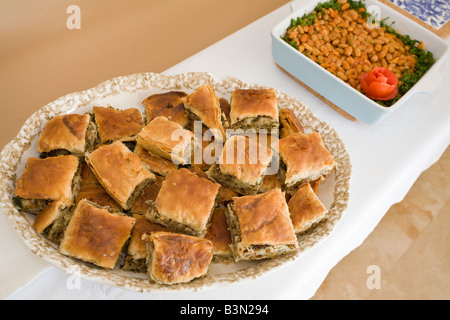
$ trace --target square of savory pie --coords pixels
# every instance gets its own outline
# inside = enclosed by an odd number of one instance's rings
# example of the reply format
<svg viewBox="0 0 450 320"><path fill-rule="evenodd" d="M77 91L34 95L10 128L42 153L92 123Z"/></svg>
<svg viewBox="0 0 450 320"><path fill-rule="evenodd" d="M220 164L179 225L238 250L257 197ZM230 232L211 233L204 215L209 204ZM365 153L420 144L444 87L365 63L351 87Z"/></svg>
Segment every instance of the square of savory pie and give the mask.
<svg viewBox="0 0 450 320"><path fill-rule="evenodd" d="M230 245L232 244L230 231L228 229L228 225L226 217L226 207L216 207L213 213L210 224L204 238L211 241L213 246L212 245L213 260L219 262L223 262L232 260L232 251Z"/></svg>
<svg viewBox="0 0 450 320"><path fill-rule="evenodd" d="M136 221L131 233L131 235L128 243L127 252L121 269L128 271L146 273L146 259L147 255L146 240L142 235L150 234L157 231L171 231L163 226L150 221L142 215L136 214L131 215Z"/></svg>
<svg viewBox="0 0 450 320"><path fill-rule="evenodd" d="M137 198L133 205L130 209L130 213L135 214L145 215L148 210L154 201L155 201L164 180L164 177L155 175L156 181L150 183Z"/></svg>
<svg viewBox="0 0 450 320"><path fill-rule="evenodd" d="M217 135L213 132L216 137L225 140L224 124L226 124L226 119L221 108L219 99L215 93L214 90L210 84L204 84L195 91L182 99L188 115L188 118L193 121L200 121L209 129L218 131L221 136Z"/></svg>
<svg viewBox="0 0 450 320"><path fill-rule="evenodd" d="M71 216L72 210L72 206L60 200L56 200L48 204L40 213L36 215L32 227L39 233L45 236L47 239L56 244L59 244L64 233L64 231Z"/></svg>
<svg viewBox="0 0 450 320"><path fill-rule="evenodd" d="M86 199L98 205L105 207L110 208L110 211L121 211L122 207L107 193L104 187L100 184L82 184L75 202L77 205L82 199Z"/></svg>
<svg viewBox="0 0 450 320"><path fill-rule="evenodd" d="M111 196L123 209L128 210L133 204L135 200L150 182L155 180L154 174L146 169L137 155L129 150L125 145L118 141L111 144L102 146L91 153L86 154L86 161L99 181L105 189Z"/></svg>
<svg viewBox="0 0 450 320"><path fill-rule="evenodd" d="M194 135L191 131L184 129L177 123L161 116L154 119L142 129L137 138L137 144L152 154L170 160L175 163L184 165L189 163L191 159L191 155L193 151Z"/></svg>
<svg viewBox="0 0 450 320"><path fill-rule="evenodd" d="M332 171L336 163L331 153L327 150L319 133L314 132L305 134L299 133L295 133L279 140L279 147L280 165L278 173L278 177L286 189L290 190L304 182L316 180Z"/></svg>
<svg viewBox="0 0 450 320"><path fill-rule="evenodd" d="M93 172L86 162L82 162L81 167L81 178L80 187L75 203L76 205L81 199L86 199L92 202L102 206L111 208L112 211L118 211L122 210L121 206L107 193L105 189L100 183Z"/></svg>
<svg viewBox="0 0 450 320"><path fill-rule="evenodd" d="M169 172L174 171L178 169L178 165L174 163L170 160L159 156L154 155L139 145L136 145L134 152L139 156L141 160L148 170L154 173L162 176L166 176Z"/></svg>
<svg viewBox="0 0 450 320"><path fill-rule="evenodd" d="M315 224L321 221L326 215L328 211L324 205L314 192L314 191L309 183L304 183L298 187L298 189L290 199L288 205L292 222L296 233L304 233Z"/></svg>
<svg viewBox="0 0 450 320"><path fill-rule="evenodd" d="M179 283L186 283L198 278L206 275L213 256L211 250L213 245L210 241L203 238L188 235L169 232L159 231L147 236L147 264L148 268L147 272L150 279L159 284L171 285Z"/></svg>
<svg viewBox="0 0 450 320"><path fill-rule="evenodd" d="M299 120L296 116L293 110L288 108L283 108L279 110L279 111L280 133L279 131L280 138L283 138L289 136L290 134L297 133L304 133L304 129Z"/></svg>
<svg viewBox="0 0 450 320"><path fill-rule="evenodd" d="M237 89L231 93L230 108L230 127L233 129L241 129L245 130L254 129L275 129L279 127L278 104L276 95L274 89L271 88L267 89Z"/></svg>
<svg viewBox="0 0 450 320"><path fill-rule="evenodd" d="M91 114L68 114L53 117L50 121L48 121L38 139L37 147L37 151L41 154L41 158L52 156L72 154L81 157L87 152L92 151L97 141L97 127L91 118Z"/></svg>
<svg viewBox="0 0 450 320"><path fill-rule="evenodd" d="M98 129L98 133L100 140L100 144L106 144L115 141L134 141L137 135L144 126L144 122L141 114L139 110L135 108L131 108L120 110L110 107L105 107L93 106L93 112Z"/></svg>
<svg viewBox="0 0 450 320"><path fill-rule="evenodd" d="M236 260L256 260L270 258L293 251L298 247L297 239L294 230L289 214L289 210L285 197L284 192L277 188L261 194L256 195L244 196L234 198L232 202L228 204L227 219L231 234L233 255Z"/></svg>
<svg viewBox="0 0 450 320"><path fill-rule="evenodd" d="M146 213L146 217L152 221L163 225L176 231L186 233L197 236L204 236L211 218L212 213L216 205L216 199L219 191L220 185L209 180L199 177L187 169L183 168L182 169L169 173L163 182L155 201Z"/></svg>
<svg viewBox="0 0 450 320"><path fill-rule="evenodd" d="M265 171L268 169L271 163L273 154L271 148L265 146L245 136L233 136L227 139L221 154L218 159L218 163L213 164L210 168L207 173L210 178L227 187L241 194L248 195L257 193L262 183Z"/></svg>
<svg viewBox="0 0 450 320"><path fill-rule="evenodd" d="M189 121L185 109L184 105L181 99L187 95L187 93L180 91L171 91L167 92L161 93L151 95L145 99L142 103L145 109L146 124L147 124L157 117L163 116L177 123L184 128L188 127Z"/></svg>
<svg viewBox="0 0 450 320"><path fill-rule="evenodd" d="M21 176L17 181L13 199L17 208L29 213L36 214L45 208L49 202L57 200L62 200L67 203L72 203L74 202L79 190L81 165L79 158L72 155L62 155L60 156L50 157L43 159L32 157L27 160L24 171Z"/></svg>
<svg viewBox="0 0 450 320"><path fill-rule="evenodd" d="M262 183L258 191L258 193L263 193L276 188L281 188L281 184L278 178L277 179L277 175L264 175Z"/></svg>
<svg viewBox="0 0 450 320"><path fill-rule="evenodd" d="M120 213L112 213L106 209L84 199L78 203L74 211L65 231L59 247L59 252L65 255L108 269L113 269L126 242L129 238L133 227L135 223L135 219Z"/></svg>

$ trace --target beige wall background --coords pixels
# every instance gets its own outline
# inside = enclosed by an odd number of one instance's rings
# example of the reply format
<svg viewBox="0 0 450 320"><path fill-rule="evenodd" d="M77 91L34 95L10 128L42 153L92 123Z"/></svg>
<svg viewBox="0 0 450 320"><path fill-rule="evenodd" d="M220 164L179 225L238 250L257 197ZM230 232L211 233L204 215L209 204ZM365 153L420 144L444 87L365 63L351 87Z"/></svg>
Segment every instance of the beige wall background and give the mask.
<svg viewBox="0 0 450 320"><path fill-rule="evenodd" d="M87 0L0 0L0 95L2 99L2 116L0 120L0 144L1 148L15 136L26 119L35 111L46 104L68 93L84 90L113 77L141 72L161 72L288 2L286 0ZM78 5L81 10L81 30L69 30L66 25L66 21L70 15L65 12L72 3Z"/></svg>

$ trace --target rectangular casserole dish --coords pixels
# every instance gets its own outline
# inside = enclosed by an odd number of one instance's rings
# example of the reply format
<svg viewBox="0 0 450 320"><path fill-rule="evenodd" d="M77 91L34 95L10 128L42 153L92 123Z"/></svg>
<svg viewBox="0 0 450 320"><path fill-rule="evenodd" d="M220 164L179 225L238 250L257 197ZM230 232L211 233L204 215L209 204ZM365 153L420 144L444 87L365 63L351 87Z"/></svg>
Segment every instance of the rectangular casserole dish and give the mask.
<svg viewBox="0 0 450 320"><path fill-rule="evenodd" d="M394 104L389 107L384 107L364 95L313 61L285 42L282 38L290 24L291 20L301 16L314 10L318 3L328 0L312 0L303 5L301 1L294 1L291 5L292 13L276 25L271 31L272 43L272 54L275 61L278 65L307 86L353 117L365 123L373 125L379 122L406 103L415 93L431 93L439 86L441 81L440 66L448 54L449 50L446 42L430 31L404 16L400 13L378 1L372 0L365 1L366 7L377 6L382 19L388 25L394 22L393 27L401 34L408 35L412 38L423 42L426 49L432 52L436 61L432 66L414 86Z"/></svg>

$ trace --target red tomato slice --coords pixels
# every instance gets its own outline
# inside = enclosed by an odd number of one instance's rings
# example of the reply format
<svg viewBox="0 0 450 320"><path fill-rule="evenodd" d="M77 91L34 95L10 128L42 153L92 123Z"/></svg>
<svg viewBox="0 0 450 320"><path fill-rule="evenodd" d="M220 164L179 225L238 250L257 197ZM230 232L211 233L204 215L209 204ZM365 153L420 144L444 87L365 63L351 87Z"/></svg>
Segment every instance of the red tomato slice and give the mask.
<svg viewBox="0 0 450 320"><path fill-rule="evenodd" d="M376 67L371 71L361 75L360 77L361 87L364 92L369 98L377 100L389 100L393 98L397 95L398 91L397 85L398 83L398 79L389 69L381 67Z"/></svg>

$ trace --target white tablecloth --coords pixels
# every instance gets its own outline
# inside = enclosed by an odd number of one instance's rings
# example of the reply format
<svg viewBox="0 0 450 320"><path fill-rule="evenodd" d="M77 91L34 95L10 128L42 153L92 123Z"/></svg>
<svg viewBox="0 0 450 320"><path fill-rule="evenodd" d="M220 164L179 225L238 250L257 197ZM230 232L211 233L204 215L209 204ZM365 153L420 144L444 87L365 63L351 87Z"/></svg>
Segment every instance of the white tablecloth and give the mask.
<svg viewBox="0 0 450 320"><path fill-rule="evenodd" d="M321 119L330 124L338 133L347 147L353 167L349 206L338 226L324 242L303 254L299 259L283 267L254 280L211 288L199 292L177 293L138 293L82 279L76 281L69 275L33 255L15 234L4 215L0 215L0 280L0 298L24 299L308 299L313 296L331 269L346 255L361 244L379 222L390 206L402 200L419 175L438 159L450 143L450 85L445 80L432 95L418 94L405 106L377 125L371 126L344 118L297 83L276 66L271 55L270 30L282 19L290 13L289 5L285 5L206 49L167 70L165 74L205 71L219 76L228 75L236 77L248 83L256 83L274 87L300 99ZM450 58L441 67L441 74L450 74Z"/></svg>

